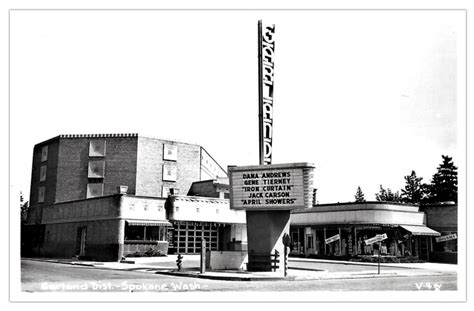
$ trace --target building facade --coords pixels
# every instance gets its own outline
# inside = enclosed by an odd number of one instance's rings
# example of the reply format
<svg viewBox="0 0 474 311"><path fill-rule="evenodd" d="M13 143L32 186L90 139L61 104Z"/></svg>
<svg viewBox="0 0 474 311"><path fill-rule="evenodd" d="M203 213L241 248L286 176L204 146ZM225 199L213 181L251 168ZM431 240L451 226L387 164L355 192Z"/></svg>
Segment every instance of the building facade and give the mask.
<svg viewBox="0 0 474 311"><path fill-rule="evenodd" d="M458 247L458 207L456 203L452 202L447 202L445 203L425 205L419 208L426 214L426 225L441 233L441 236L432 240L432 251L430 254L430 260L439 262L452 263L457 263Z"/></svg>
<svg viewBox="0 0 474 311"><path fill-rule="evenodd" d="M57 203L109 195L117 193L117 186L122 185L128 187L127 193L139 196L161 197L166 198L171 191L175 194L187 194L193 182L218 178L227 177L226 171L213 159L205 149L198 145L184 143L141 136L137 134L108 134L104 135L61 135L36 145L33 152L33 158L31 182L29 224L40 224L42 207Z"/></svg>
<svg viewBox="0 0 474 311"><path fill-rule="evenodd" d="M107 134L103 135L60 135L34 146L30 198L30 209L26 225L22 231L22 255L89 258L96 260L119 260L123 257L151 252L155 254L194 254L200 252L204 239L209 250L247 252L246 211L231 210L229 203L229 183L226 172L202 146L132 134ZM422 206L390 202L366 202L361 203L313 204L312 208L292 211L290 221L291 251L293 255L328 257L372 256L380 251L375 245L364 242L378 234L386 234L387 238L381 243L380 253L389 256L415 256L421 259L445 262L457 262L457 204L445 204Z"/></svg>
<svg viewBox="0 0 474 311"><path fill-rule="evenodd" d="M169 239L170 243L170 253L191 254L200 252L202 239L206 239L207 249L215 251L247 251L246 216L244 211L231 210L229 200L210 197L184 196L170 196L167 201L166 208L167 213L166 217L173 224L173 230Z"/></svg>
<svg viewBox="0 0 474 311"><path fill-rule="evenodd" d="M365 241L378 235L386 234L387 238L381 243L380 251L382 255L388 255L400 257L407 256L415 256L428 261L432 247L432 237L439 237L440 233L426 226L426 220L425 213L419 210L419 206L392 202L366 202L362 203L344 203L315 205L309 209L292 211L290 233L292 240L292 254L319 257L337 257L371 256L378 253L378 244L366 244Z"/></svg>
<svg viewBox="0 0 474 311"><path fill-rule="evenodd" d="M203 237L220 235L225 236L224 226L231 226L233 218L237 224L243 216L225 212L229 203L215 202L209 197L204 205L194 195L189 208L194 209L195 217L183 219L180 212L167 212L164 205L174 196L193 194L193 183L218 185L217 179L227 178L226 172L202 146L130 134L107 134L103 135L61 135L36 145L33 154L29 215L22 237L25 255L66 256L78 256L112 260L147 248L166 253L169 245L177 245L179 249L184 223L186 232L193 232L195 241L198 237L196 230L205 232ZM229 188L209 186L204 195L214 196L217 202ZM187 253L196 253L198 248L190 246L191 237L184 248ZM211 217L204 210L210 206L218 217ZM101 249L106 251L107 255L99 254ZM189 224L189 220L193 220L194 228ZM220 233L215 227L221 227ZM198 209L192 204L199 204Z"/></svg>

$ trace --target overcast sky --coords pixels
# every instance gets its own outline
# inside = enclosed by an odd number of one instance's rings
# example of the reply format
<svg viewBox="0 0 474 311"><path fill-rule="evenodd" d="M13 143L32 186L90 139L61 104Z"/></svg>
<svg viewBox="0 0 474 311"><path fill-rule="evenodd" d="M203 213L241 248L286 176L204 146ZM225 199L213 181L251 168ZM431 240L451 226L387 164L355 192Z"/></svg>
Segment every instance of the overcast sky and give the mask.
<svg viewBox="0 0 474 311"><path fill-rule="evenodd" d="M361 187L367 200L374 200L380 184L397 191L404 186L404 176L414 170L428 183L440 163L442 154L454 157L455 165L465 153L464 141L458 138L464 131L465 103L458 98L465 92L465 43L465 13L461 11L12 11L10 22L10 86L11 182L14 188L29 193L33 145L60 134L131 133L174 139L201 145L222 165L258 165L257 23L259 19L276 25L273 163L310 162L316 164L315 185L320 203L353 201L357 186Z"/></svg>

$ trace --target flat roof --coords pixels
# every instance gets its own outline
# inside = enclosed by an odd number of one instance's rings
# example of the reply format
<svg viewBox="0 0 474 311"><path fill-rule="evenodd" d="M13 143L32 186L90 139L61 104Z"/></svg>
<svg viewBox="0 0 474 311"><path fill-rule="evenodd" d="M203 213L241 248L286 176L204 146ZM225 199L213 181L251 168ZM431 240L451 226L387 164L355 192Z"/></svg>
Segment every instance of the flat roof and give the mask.
<svg viewBox="0 0 474 311"><path fill-rule="evenodd" d="M338 203L322 204L314 205L310 208L292 210L292 213L296 214L303 213L311 213L334 212L348 211L365 210L389 210L393 211L414 212L419 212L419 205L396 202L374 201L368 202L354 202Z"/></svg>
<svg viewBox="0 0 474 311"><path fill-rule="evenodd" d="M234 172L252 170L272 170L283 169L304 168L315 168L315 165L313 163L305 162L299 162L297 163L281 163L277 164L261 165L239 166L233 166L229 165L228 167L228 171L230 172Z"/></svg>

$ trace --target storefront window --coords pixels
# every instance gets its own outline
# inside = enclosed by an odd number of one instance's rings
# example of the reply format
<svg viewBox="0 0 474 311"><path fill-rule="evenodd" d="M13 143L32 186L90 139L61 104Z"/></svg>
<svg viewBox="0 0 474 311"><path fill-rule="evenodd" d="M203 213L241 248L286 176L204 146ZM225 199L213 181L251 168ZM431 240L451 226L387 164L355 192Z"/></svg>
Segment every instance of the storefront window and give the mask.
<svg viewBox="0 0 474 311"><path fill-rule="evenodd" d="M304 240L303 242L304 234L304 228L290 228L290 235L291 239L290 252L293 254L304 254L304 246L303 248Z"/></svg>
<svg viewBox="0 0 474 311"><path fill-rule="evenodd" d="M160 226L132 226L126 225L125 230L125 240L129 240L152 241L164 241L166 238L166 227Z"/></svg>
<svg viewBox="0 0 474 311"><path fill-rule="evenodd" d="M445 241L436 242L436 239L433 239L433 250L436 252L442 252L455 253L458 251L457 246L457 238ZM441 236L447 236L455 234L457 235L457 232L451 231L445 231L441 232Z"/></svg>
<svg viewBox="0 0 474 311"><path fill-rule="evenodd" d="M144 238L144 226L129 226L127 225L125 229L125 240L143 240Z"/></svg>

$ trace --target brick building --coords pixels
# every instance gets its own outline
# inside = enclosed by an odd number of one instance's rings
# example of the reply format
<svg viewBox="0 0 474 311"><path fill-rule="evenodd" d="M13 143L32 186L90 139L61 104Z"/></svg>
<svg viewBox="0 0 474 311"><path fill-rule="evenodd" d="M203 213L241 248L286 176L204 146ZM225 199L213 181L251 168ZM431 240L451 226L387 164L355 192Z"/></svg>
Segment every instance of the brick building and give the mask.
<svg viewBox="0 0 474 311"><path fill-rule="evenodd" d="M432 245L431 246L432 252L429 254L432 261L451 263L457 263L458 245L458 207L456 203L452 202L446 202L444 203L424 205L420 208L426 215L426 221L428 226L441 233L441 237L438 238L431 241Z"/></svg>
<svg viewBox="0 0 474 311"><path fill-rule="evenodd" d="M193 239L199 239L200 235L196 233L197 228L221 227L221 236L225 226L229 226L226 230L230 232L230 227L234 220L242 225L242 215L230 214L228 203L220 202L216 213L215 202L206 201L208 206L212 206L214 214L221 213L208 219L199 216L192 205L199 203L194 200L189 208L197 215L190 215L185 219L177 217L180 222L167 218L166 203L169 196L197 195L191 191L193 183L208 184L206 192L200 195L219 197L221 192L228 191L223 187L213 187L215 180L227 177L226 171L215 161L205 149L198 145L130 134L61 135L35 145L33 152L30 198L30 210L25 229L22 233L24 254L67 257L75 255L107 260L115 260L126 254L146 249L151 246L167 253L168 243L174 245L174 229L182 232L183 223L193 220ZM217 242L219 231L206 230L215 236ZM195 253L197 248L184 247ZM200 208L205 209L201 199Z"/></svg>

